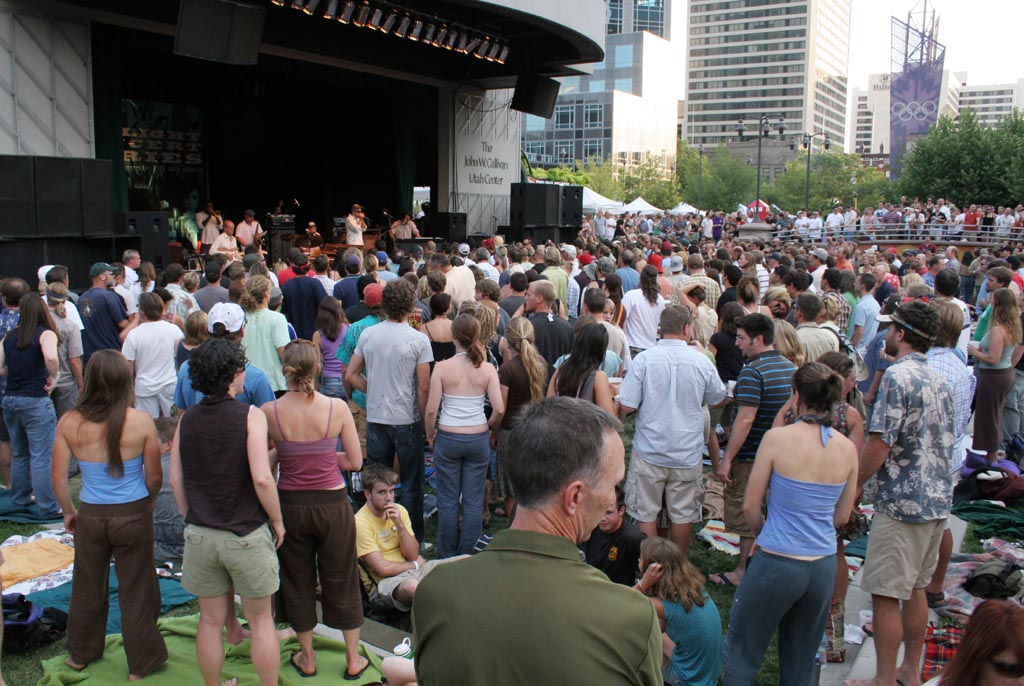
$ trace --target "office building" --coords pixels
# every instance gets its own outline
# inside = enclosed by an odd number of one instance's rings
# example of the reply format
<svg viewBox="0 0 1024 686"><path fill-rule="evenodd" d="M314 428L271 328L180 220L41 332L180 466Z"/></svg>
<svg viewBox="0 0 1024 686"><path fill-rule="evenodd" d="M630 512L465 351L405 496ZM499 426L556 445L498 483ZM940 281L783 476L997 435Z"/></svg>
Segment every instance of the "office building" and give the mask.
<svg viewBox="0 0 1024 686"><path fill-rule="evenodd" d="M674 161L677 141L677 111L683 84L679 74L684 58L685 5L679 0L607 0L605 60L593 65L593 74L563 78L553 117L548 119L527 115L523 129L523 148L528 161L535 166L571 165L577 160L608 159L627 168L634 168L653 156L664 170L668 170Z"/></svg>
<svg viewBox="0 0 1024 686"><path fill-rule="evenodd" d="M975 113L981 123L988 126L995 126L1001 119L1009 114L1015 109L1024 109L1024 79L1018 79L1015 83L992 85L963 86L960 90L959 96L959 107L961 111L969 108Z"/></svg>
<svg viewBox="0 0 1024 686"><path fill-rule="evenodd" d="M842 147L846 137L847 85L851 0L762 0L758 2L723 2L719 0L689 0L689 20L686 74L686 109L685 136L690 145L703 144L706 148L737 143L737 120L744 119L748 137L754 136L760 114L767 114L773 122L783 115L788 133L798 135L804 131L829 133L833 143Z"/></svg>

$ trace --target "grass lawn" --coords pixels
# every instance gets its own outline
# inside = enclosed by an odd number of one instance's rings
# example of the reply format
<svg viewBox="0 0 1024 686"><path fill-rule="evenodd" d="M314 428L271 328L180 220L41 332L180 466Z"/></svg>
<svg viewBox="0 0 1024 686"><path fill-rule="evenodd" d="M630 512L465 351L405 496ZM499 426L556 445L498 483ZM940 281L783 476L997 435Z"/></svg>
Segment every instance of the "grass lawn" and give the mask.
<svg viewBox="0 0 1024 686"><path fill-rule="evenodd" d="M62 640L28 655L5 655L3 659L3 672L8 684L12 686L33 686L43 676L41 661L59 655L66 655L66 640ZM690 560L707 576L734 569L736 558L714 550L702 542L696 540L690 545L689 554ZM779 675L776 640L774 637L755 681L756 686L774 686L779 683ZM718 585L708 582L707 590L720 612L723 629L727 629L735 588ZM12 535L32 535L43 528L38 526L0 522L0 542ZM198 612L198 604L194 601L169 611L165 616L176 616L189 615ZM510 522L507 518L495 516L493 512L487 532L492 533L507 528ZM631 447L634 424L632 417L626 421L626 431L623 437L626 448L627 463ZM435 515L426 522L426 540L435 542L437 533L437 519ZM73 496L77 504L81 484L79 476L71 480ZM436 556L435 549L423 555L429 559ZM972 536L969 528L967 536Z"/></svg>

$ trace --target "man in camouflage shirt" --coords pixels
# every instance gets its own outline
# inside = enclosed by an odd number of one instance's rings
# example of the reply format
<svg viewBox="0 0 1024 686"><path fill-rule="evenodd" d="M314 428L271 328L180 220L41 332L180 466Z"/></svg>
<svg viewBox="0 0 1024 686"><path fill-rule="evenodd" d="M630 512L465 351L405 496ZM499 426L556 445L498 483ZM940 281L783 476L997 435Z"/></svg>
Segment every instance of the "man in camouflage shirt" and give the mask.
<svg viewBox="0 0 1024 686"><path fill-rule="evenodd" d="M881 686L893 686L897 683L919 683L917 674L923 646L927 617L926 587L936 565L940 541L950 510L953 484L949 465L956 440L953 396L944 377L929 366L925 353L932 345L938 330L938 314L923 303L913 302L898 306L892 315L878 315L877 320L888 326L884 351L897 360L883 375L869 427L869 437L861 458L860 481L865 484L865 499L875 503L877 513L873 521L861 587L872 594L876 653L876 678L865 683ZM897 656L901 641L904 645L903 663L897 668Z"/></svg>

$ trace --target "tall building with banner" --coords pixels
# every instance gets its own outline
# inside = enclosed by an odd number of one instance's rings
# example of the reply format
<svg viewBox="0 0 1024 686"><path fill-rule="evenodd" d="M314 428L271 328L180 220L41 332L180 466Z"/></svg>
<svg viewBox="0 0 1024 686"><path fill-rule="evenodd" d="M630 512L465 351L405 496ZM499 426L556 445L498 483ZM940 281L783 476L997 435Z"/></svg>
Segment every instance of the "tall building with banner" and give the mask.
<svg viewBox="0 0 1024 686"><path fill-rule="evenodd" d="M922 11L909 13L906 22L893 16L891 24L892 75L889 90L890 176L895 179L899 176L902 158L915 139L924 136L937 121L941 109L943 94L943 70L945 46L937 41L938 21L934 10L929 10L927 0L924 0Z"/></svg>

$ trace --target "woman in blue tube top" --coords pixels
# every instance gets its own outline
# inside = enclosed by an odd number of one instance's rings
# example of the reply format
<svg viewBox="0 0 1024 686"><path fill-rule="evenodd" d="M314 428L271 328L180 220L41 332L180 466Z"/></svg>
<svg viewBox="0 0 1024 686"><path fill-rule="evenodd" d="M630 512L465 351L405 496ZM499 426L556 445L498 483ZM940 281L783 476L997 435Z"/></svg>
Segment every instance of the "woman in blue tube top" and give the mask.
<svg viewBox="0 0 1024 686"><path fill-rule="evenodd" d="M757 537L756 550L734 599L724 651L726 686L751 685L776 626L779 632L780 685L804 686L811 681L815 655L826 626L835 573L835 526L848 521L856 493L858 458L854 443L831 428L832 411L843 390L844 378L825 365L811 361L794 373L793 392L798 413L794 425L769 430L761 441L744 500L744 514ZM762 515L762 506L770 486L767 520Z"/></svg>
<svg viewBox="0 0 1024 686"><path fill-rule="evenodd" d="M75 535L75 556L68 624L68 667L78 670L103 657L109 599L108 582L112 557L118 580L124 646L130 682L149 675L167 660L167 649L156 624L162 605L154 563L153 502L162 482L159 440L153 420L146 412L134 409L134 381L126 359L118 351L102 350L93 354L86 367L83 392L76 407L63 416L57 426L52 468L54 493L62 508L66 530ZM79 511L75 509L68 482L68 463L72 455L78 459L82 477Z"/></svg>

